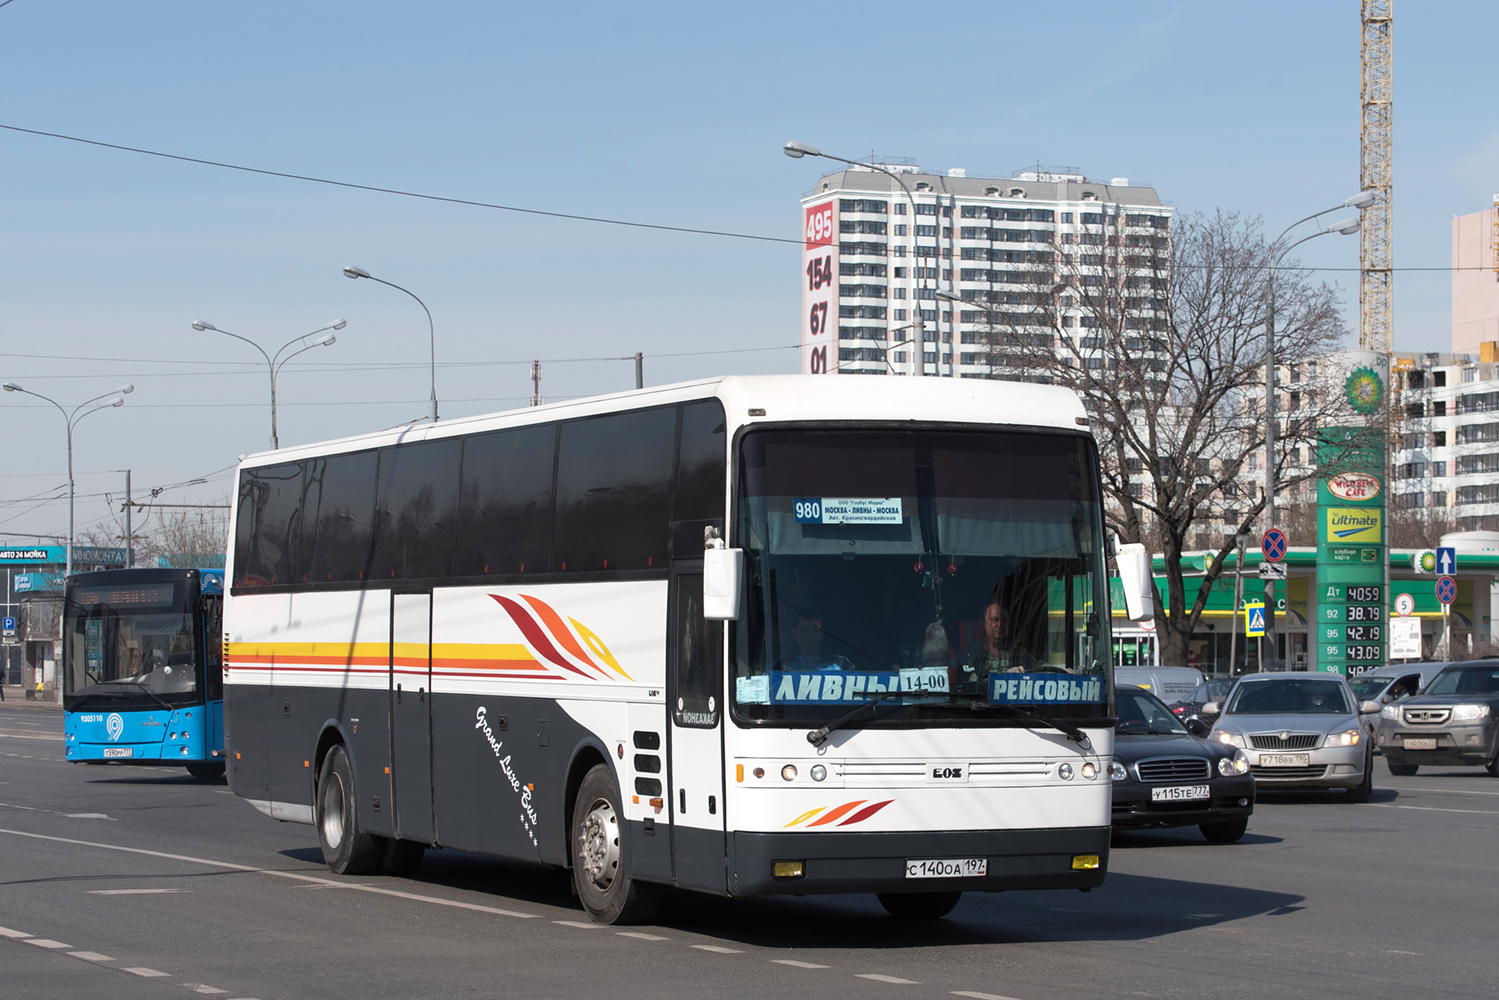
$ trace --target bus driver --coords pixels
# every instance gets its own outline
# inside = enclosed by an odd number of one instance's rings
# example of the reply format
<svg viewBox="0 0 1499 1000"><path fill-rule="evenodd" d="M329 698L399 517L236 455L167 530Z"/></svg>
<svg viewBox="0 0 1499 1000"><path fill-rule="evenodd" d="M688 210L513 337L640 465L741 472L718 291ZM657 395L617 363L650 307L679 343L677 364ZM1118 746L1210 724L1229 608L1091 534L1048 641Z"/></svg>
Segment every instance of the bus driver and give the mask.
<svg viewBox="0 0 1499 1000"><path fill-rule="evenodd" d="M1016 645L1007 628L1007 613L997 592L991 598L984 612L979 642L963 655L956 680L961 685L972 687L986 685L989 675L994 673L1021 672L1039 667L1039 663L1029 651Z"/></svg>

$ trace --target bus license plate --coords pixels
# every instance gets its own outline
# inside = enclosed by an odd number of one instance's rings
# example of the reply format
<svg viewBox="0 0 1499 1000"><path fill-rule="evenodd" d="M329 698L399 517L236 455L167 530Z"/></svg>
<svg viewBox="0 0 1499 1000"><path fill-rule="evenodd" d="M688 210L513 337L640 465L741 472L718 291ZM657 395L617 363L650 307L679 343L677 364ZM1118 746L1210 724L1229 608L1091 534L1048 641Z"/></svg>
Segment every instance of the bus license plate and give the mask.
<svg viewBox="0 0 1499 1000"><path fill-rule="evenodd" d="M1309 767L1310 754L1304 753L1300 754L1261 754L1259 763L1263 766L1270 767Z"/></svg>
<svg viewBox="0 0 1499 1000"><path fill-rule="evenodd" d="M133 747L105 747L103 750L103 757L107 759L110 758L128 758L133 756Z"/></svg>
<svg viewBox="0 0 1499 1000"><path fill-rule="evenodd" d="M1437 742L1435 738L1408 738L1403 741L1404 749L1411 750L1434 750L1437 746Z"/></svg>
<svg viewBox="0 0 1499 1000"><path fill-rule="evenodd" d="M911 879L963 877L979 877L987 875L987 858L968 858L964 859L942 859L908 860L906 868L906 878Z"/></svg>
<svg viewBox="0 0 1499 1000"><path fill-rule="evenodd" d="M1193 800L1205 800L1210 798L1208 785L1159 787L1151 789L1151 799L1155 802L1188 801Z"/></svg>

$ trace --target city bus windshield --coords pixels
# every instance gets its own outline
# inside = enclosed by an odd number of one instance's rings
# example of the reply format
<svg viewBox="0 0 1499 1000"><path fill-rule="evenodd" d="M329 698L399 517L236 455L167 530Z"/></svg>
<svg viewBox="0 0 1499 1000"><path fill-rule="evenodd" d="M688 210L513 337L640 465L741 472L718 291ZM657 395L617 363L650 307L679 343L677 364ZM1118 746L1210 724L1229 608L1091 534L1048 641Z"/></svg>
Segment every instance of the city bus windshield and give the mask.
<svg viewBox="0 0 1499 1000"><path fill-rule="evenodd" d="M1108 594L1093 442L1082 436L1013 431L863 430L761 430L744 436L739 471L739 522L736 543L745 550L747 602L732 630L734 669L730 694L738 722L817 727L877 698L850 726L949 725L1038 725L1037 718L1073 721L1108 718L1112 712Z"/></svg>
<svg viewBox="0 0 1499 1000"><path fill-rule="evenodd" d="M159 582L68 586L64 628L64 702L69 711L87 707L140 707L188 704L199 700L191 593L186 582L163 581Z"/></svg>

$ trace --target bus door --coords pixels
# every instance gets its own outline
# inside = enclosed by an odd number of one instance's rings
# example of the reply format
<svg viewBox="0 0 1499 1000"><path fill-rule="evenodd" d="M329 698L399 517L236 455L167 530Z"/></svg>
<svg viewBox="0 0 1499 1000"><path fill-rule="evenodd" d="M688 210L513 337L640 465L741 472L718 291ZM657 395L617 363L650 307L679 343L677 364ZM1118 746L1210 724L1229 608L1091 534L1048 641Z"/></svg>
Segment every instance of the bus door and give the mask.
<svg viewBox="0 0 1499 1000"><path fill-rule="evenodd" d="M394 804L396 836L428 844L435 841L432 799L431 750L431 592L392 593L390 656L390 710L392 741L391 794Z"/></svg>
<svg viewBox="0 0 1499 1000"><path fill-rule="evenodd" d="M723 672L722 623L703 618L703 574L701 560L675 564L670 578L667 655L668 757L668 789L672 827L673 879L680 886L723 892L727 886L723 775Z"/></svg>

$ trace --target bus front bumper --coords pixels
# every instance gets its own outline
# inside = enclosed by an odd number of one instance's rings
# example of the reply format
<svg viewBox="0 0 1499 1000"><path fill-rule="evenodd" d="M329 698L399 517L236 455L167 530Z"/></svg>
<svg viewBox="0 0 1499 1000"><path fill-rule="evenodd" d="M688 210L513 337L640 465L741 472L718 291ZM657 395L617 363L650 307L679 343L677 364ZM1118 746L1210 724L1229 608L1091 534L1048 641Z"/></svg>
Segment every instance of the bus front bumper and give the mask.
<svg viewBox="0 0 1499 1000"><path fill-rule="evenodd" d="M829 832L729 833L731 896L777 894L996 891L1023 889L1089 889L1102 884L1108 867L1109 827L1092 828L880 833ZM922 861L965 861L984 859L985 875L941 877L908 877L914 863ZM801 874L776 876L778 862L782 872L794 871L799 862Z"/></svg>

